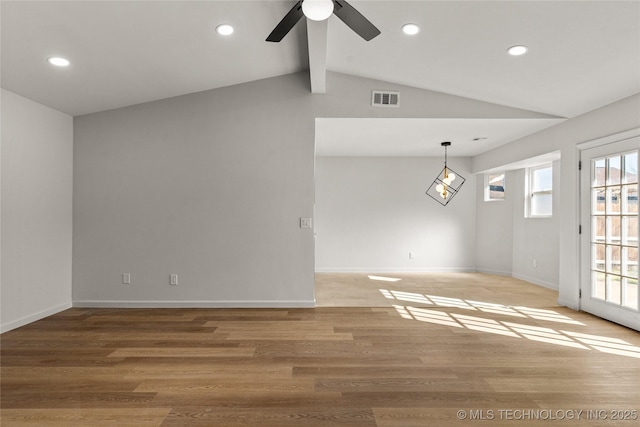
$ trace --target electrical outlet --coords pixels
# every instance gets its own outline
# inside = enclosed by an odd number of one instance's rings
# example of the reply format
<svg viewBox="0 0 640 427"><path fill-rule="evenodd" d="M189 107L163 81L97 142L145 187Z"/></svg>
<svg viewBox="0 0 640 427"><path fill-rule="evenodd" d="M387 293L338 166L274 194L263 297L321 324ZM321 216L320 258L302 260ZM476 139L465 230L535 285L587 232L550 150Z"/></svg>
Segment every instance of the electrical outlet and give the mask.
<svg viewBox="0 0 640 427"><path fill-rule="evenodd" d="M131 274L129 273L123 273L122 276L122 284L131 284Z"/></svg>
<svg viewBox="0 0 640 427"><path fill-rule="evenodd" d="M534 268L537 268L537 260L535 259L534 258L532 264Z"/></svg>
<svg viewBox="0 0 640 427"><path fill-rule="evenodd" d="M409 259L414 259L415 257L415 255L413 251L409 251Z"/></svg>
<svg viewBox="0 0 640 427"><path fill-rule="evenodd" d="M170 277L170 284L176 286L178 285L178 275L176 274L171 274Z"/></svg>

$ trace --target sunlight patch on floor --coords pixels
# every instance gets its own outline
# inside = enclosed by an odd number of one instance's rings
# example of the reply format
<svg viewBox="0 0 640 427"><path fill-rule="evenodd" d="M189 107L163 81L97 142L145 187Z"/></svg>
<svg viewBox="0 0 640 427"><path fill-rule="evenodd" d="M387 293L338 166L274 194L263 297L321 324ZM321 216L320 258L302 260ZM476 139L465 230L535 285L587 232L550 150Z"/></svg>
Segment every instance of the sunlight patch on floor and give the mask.
<svg viewBox="0 0 640 427"><path fill-rule="evenodd" d="M617 338L605 337L588 334L579 333L571 331L559 331L571 337L600 351L608 353L622 355L631 357L640 358L640 347L634 346L623 340Z"/></svg>
<svg viewBox="0 0 640 427"><path fill-rule="evenodd" d="M596 350L601 352L629 357L640 358L640 347L636 347L621 339L562 330L539 326L505 321L484 317L471 316L466 314L453 313L437 308L441 307L479 310L484 307L484 313L512 315L508 312L509 307L488 303L480 303L476 301L465 301L449 298L424 295L423 297L428 299L430 304L439 306L432 309L411 306L397 305L393 306L399 315L405 319L482 332L518 338L523 338L534 341L586 350ZM536 320L552 321L556 322L558 318L563 323L572 323L584 326L583 324L551 310L533 309L525 307L518 307L518 317L529 317ZM398 293L387 290L380 290L388 298L395 298ZM420 300L419 294L412 294L411 299Z"/></svg>
<svg viewBox="0 0 640 427"><path fill-rule="evenodd" d="M512 332L506 327L497 321L492 319L482 318L454 313L452 316L458 320L462 325L469 329L491 333L520 338L516 333Z"/></svg>
<svg viewBox="0 0 640 427"><path fill-rule="evenodd" d="M520 324L508 322L504 322L504 324L524 337L531 340L578 348L587 349L589 348L577 342L571 338L562 334L554 329Z"/></svg>
<svg viewBox="0 0 640 427"><path fill-rule="evenodd" d="M380 276L370 275L367 277L371 280L379 281L392 282L397 282L402 280L403 279L390 277Z"/></svg>
<svg viewBox="0 0 640 427"><path fill-rule="evenodd" d="M425 322L438 324L460 328L462 325L460 324L447 313L436 310L431 310L413 307L397 306L393 306L404 319L413 319Z"/></svg>
<svg viewBox="0 0 640 427"><path fill-rule="evenodd" d="M484 312L523 318L529 318L546 321L579 325L584 325L584 324L552 310L533 308L521 306L508 306L500 304L487 302L431 295L385 289L378 289L385 298L400 301L411 302L434 305L441 307L448 307L459 308L467 310L478 310Z"/></svg>

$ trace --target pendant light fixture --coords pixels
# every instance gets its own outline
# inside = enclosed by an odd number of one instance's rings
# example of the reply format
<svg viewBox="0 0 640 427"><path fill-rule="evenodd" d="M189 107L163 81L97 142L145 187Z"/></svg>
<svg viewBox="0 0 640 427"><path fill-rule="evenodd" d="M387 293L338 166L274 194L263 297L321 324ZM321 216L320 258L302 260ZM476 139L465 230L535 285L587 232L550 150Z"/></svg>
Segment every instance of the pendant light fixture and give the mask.
<svg viewBox="0 0 640 427"><path fill-rule="evenodd" d="M457 193L465 181L465 180L461 175L457 174L447 166L447 149L452 143L448 141L446 141L441 143L445 150L445 154L444 167L425 193L444 206L446 206L449 202Z"/></svg>

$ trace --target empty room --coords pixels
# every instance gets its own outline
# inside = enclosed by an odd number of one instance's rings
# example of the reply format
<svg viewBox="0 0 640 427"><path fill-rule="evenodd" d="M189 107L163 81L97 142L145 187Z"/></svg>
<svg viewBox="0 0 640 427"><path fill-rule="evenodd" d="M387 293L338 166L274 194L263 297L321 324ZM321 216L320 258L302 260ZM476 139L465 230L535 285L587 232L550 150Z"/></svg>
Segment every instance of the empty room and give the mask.
<svg viewBox="0 0 640 427"><path fill-rule="evenodd" d="M462 426L495 425L632 426L640 419L640 293L638 289L638 153L640 149L640 1L368 1L362 0L212 1L0 1L1 84L0 421L1 426Z"/></svg>

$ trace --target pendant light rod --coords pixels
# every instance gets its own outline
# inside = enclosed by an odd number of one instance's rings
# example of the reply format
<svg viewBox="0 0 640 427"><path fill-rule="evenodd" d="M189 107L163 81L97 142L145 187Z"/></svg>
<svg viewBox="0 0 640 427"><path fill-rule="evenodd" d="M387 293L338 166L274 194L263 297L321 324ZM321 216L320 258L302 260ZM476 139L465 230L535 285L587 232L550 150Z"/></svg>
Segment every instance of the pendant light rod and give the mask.
<svg viewBox="0 0 640 427"><path fill-rule="evenodd" d="M447 164L447 147L451 146L451 142L450 141L446 141L441 143L441 146L443 146L445 150L445 168Z"/></svg>

